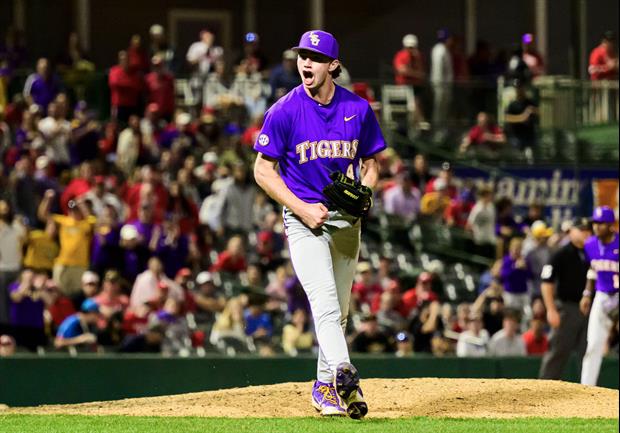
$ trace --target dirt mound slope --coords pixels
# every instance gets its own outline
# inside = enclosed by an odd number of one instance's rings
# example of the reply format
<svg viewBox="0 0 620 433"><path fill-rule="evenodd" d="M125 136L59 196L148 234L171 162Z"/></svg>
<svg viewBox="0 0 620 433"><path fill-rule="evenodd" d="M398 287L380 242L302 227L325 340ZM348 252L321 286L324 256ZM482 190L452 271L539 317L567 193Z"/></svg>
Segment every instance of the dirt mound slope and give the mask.
<svg viewBox="0 0 620 433"><path fill-rule="evenodd" d="M573 417L584 418L618 418L619 391L558 381L507 379L451 379L423 378L419 379L364 379L362 385L370 408L369 417L395 418L421 416L435 417L488 418L541 417L548 418ZM316 416L316 412L310 405L311 382L303 382L230 389L186 394L67 405L53 405L25 408L5 408L2 413L61 414L157 416L244 417L299 417Z"/></svg>

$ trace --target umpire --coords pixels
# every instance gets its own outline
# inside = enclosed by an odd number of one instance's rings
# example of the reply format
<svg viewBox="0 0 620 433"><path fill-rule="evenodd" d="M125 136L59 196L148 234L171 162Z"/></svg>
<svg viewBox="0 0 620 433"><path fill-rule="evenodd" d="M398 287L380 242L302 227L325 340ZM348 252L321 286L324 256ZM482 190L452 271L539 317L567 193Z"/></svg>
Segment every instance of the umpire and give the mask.
<svg viewBox="0 0 620 433"><path fill-rule="evenodd" d="M575 220L569 232L569 242L553 254L548 264L544 266L541 274L542 282L541 289L545 306L547 310L547 319L552 329L549 351L544 355L539 374L540 379L561 379L567 362L573 350L577 352L578 359L582 359L585 352L588 318L580 312L579 304L585 287L588 268L583 248L585 241L592 233L591 224L586 218Z"/></svg>

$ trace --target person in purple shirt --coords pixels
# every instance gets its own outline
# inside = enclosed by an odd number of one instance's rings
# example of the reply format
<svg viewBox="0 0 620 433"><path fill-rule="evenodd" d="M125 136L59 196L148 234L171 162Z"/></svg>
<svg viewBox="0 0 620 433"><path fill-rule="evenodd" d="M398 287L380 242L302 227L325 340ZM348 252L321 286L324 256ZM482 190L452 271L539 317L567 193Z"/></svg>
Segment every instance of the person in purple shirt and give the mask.
<svg viewBox="0 0 620 433"><path fill-rule="evenodd" d="M510 241L508 254L503 257L500 272L500 279L504 289L504 300L506 308L511 308L527 314L530 306L530 298L528 292L528 281L532 276L531 272L524 257L522 255L523 240L520 238L514 238Z"/></svg>
<svg viewBox="0 0 620 433"><path fill-rule="evenodd" d="M616 218L613 209L607 206L600 206L595 209L592 218L594 235L587 240L584 247L586 259L590 266L588 273L588 279L580 304L580 309L584 315L589 315L587 334L587 347L582 363L581 384L596 386L605 349L605 348L613 322L609 315L613 310L618 308L619 279L619 236L616 230Z"/></svg>
<svg viewBox="0 0 620 433"><path fill-rule="evenodd" d="M162 225L162 231L155 229L159 239L152 241L156 244L155 254L161 260L164 265L164 272L170 278L174 278L178 271L186 265L186 260L189 253L189 241L187 236L181 233L178 221L172 216L168 216L164 221Z"/></svg>
<svg viewBox="0 0 620 433"><path fill-rule="evenodd" d="M324 415L348 415L353 418L362 418L369 411L359 387L359 374L350 361L344 330L346 325L352 284L358 259L361 224L359 218L328 208L322 191L331 181L329 176L332 171L338 171L358 180L367 187L374 188L378 179L378 166L374 155L387 148L375 115L368 102L334 83L341 71L338 43L332 34L319 30L303 33L298 46L293 48L297 53L297 69L303 82L277 101L266 113L263 126L253 147L258 153L254 169L255 179L265 192L284 207L284 219L292 263L310 303L320 348L316 379L312 394L313 406Z"/></svg>
<svg viewBox="0 0 620 433"><path fill-rule="evenodd" d="M22 273L19 282L15 282L9 285L8 289L10 298L9 315L11 326L18 345L26 347L30 350L34 351L38 346L46 346L46 339L44 331L44 290L47 277L45 273L35 273L27 268Z"/></svg>
<svg viewBox="0 0 620 433"><path fill-rule="evenodd" d="M40 58L37 62L36 71L27 78L23 92L28 101L39 106L43 113L46 113L48 106L60 92L62 87L60 80L57 75L52 73L50 64L48 59L44 58Z"/></svg>
<svg viewBox="0 0 620 433"><path fill-rule="evenodd" d="M153 206L148 203L143 203L138 211L138 219L127 223L121 229L120 235L121 239L120 244L124 251L124 263L125 263L123 275L130 280L134 280L138 274L144 271L147 267L148 260L153 254L157 248L158 234L154 240L154 234L160 233L161 228L154 223L154 219Z"/></svg>

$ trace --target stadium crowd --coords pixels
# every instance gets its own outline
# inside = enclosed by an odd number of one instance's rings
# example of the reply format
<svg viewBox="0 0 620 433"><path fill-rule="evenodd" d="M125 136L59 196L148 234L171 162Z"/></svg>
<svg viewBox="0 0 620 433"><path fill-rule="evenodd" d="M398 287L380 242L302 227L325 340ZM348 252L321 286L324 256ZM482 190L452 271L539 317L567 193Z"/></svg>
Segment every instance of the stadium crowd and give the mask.
<svg viewBox="0 0 620 433"><path fill-rule="evenodd" d="M246 34L240 58L228 66L212 32L206 29L184 55L166 44L163 26L152 25L147 43L135 34L108 73L111 113L105 122L80 97L80 87L96 69L72 33L65 51L54 60L39 58L21 93L7 97L12 71L28 65L26 50L14 32L8 31L0 55L0 357L18 350L157 352L175 356L218 351L229 354L248 352L262 355L310 353L316 347L307 300L289 262L280 209L253 183L253 147L266 108L299 83L295 53L287 49L278 65L271 67L260 49L258 34ZM440 267L430 266L409 278L402 278L402 262L366 236L364 241L379 251L373 255L363 248L352 293L348 338L354 352L472 356L538 355L547 351L549 327L540 293L540 271L554 249L570 240L570 223L555 231L546 224L544 204L533 203L525 215L516 215L509 197L496 197L492 185L468 185L455 178L449 162L432 171L424 154L407 161L391 149L380 155L381 179L367 226L387 219L398 222L389 230L400 231L411 256L417 253L408 235L415 226L458 229L467 235L466 251L488 259L490 266L475 276L480 285L474 303L447 298ZM430 75L433 103L424 102L428 71L417 49L417 37L408 34L394 59L395 83L420 88L417 118L420 128L441 123L453 101L444 84L471 74L491 79L501 73L517 79L517 101L508 108L510 130L505 134L482 108L459 150L467 154L473 146L513 144L523 150L528 148L537 108L522 91L532 77L544 72L544 63L527 36L512 60L491 59L488 44L480 43L469 62L460 54L458 40L443 30L432 53ZM606 35L595 59L592 78L618 75L613 35ZM178 107L174 73L186 67L191 71L190 87L195 104ZM340 80L373 103L372 91L362 83L351 83L345 72ZM224 75L230 68L234 71L231 82ZM425 113L432 104L433 116Z"/></svg>

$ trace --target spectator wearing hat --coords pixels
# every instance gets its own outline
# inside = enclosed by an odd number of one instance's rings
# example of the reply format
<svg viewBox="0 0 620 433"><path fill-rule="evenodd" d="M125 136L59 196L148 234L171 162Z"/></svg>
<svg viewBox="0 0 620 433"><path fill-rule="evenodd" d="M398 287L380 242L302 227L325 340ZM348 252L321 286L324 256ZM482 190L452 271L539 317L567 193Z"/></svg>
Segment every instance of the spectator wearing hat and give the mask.
<svg viewBox="0 0 620 433"><path fill-rule="evenodd" d="M618 80L618 73L619 65L616 41L616 34L612 31L607 31L602 36L600 44L595 48L592 51L589 58L589 64L588 71L592 81L605 80Z"/></svg>
<svg viewBox="0 0 620 433"><path fill-rule="evenodd" d="M549 244L549 239L554 233L553 228L547 226L544 221L538 220L531 225L530 236L532 242L528 252L524 244L524 254L528 269L531 271L532 276L530 281L532 289L531 291L532 295L539 295L541 290L542 277L541 275L543 268L549 261L552 253L552 249Z"/></svg>
<svg viewBox="0 0 620 433"><path fill-rule="evenodd" d="M99 293L100 289L100 278L95 272L87 271L82 274L81 281L81 291L73 296L71 298L73 303L76 310L78 311L84 300L95 297Z"/></svg>
<svg viewBox="0 0 620 433"><path fill-rule="evenodd" d="M9 335L4 334L0 336L0 358L5 357L9 357L15 354L16 348L16 342L14 338Z"/></svg>
<svg viewBox="0 0 620 433"><path fill-rule="evenodd" d="M108 84L110 89L111 107L111 112L112 118L126 124L131 114L139 114L140 99L143 89L143 83L138 71L130 67L130 59L127 51L119 51L118 56L118 64L110 69L108 80Z"/></svg>
<svg viewBox="0 0 620 433"><path fill-rule="evenodd" d="M426 192L423 196L420 203L420 211L427 221L428 220L438 222L442 221L445 213L451 202L449 187L445 179L441 178L437 178L432 183L434 190L431 192Z"/></svg>
<svg viewBox="0 0 620 433"><path fill-rule="evenodd" d="M149 29L149 57L152 58L157 55L161 58L165 67L168 71L175 72L177 68L175 54L175 50L170 46L166 40L165 28L159 24L153 24Z"/></svg>
<svg viewBox="0 0 620 433"><path fill-rule="evenodd" d="M456 351L456 355L459 357L482 357L488 355L488 346L490 338L487 330L483 328L483 324L481 316L478 314L474 313L469 316L467 323L467 329L460 334L457 342Z"/></svg>
<svg viewBox="0 0 620 433"><path fill-rule="evenodd" d="M362 317L362 319L359 330L351 341L351 348L353 352L373 354L382 353L394 353L394 343L388 334L380 329L377 317L373 314L367 314Z"/></svg>
<svg viewBox="0 0 620 433"><path fill-rule="evenodd" d="M272 104L291 90L298 85L302 83L296 66L297 54L292 50L285 50L282 54L282 62L273 68L270 72L269 82L271 90L271 94L268 103Z"/></svg>
<svg viewBox="0 0 620 433"><path fill-rule="evenodd" d="M469 215L475 204L476 200L472 185L470 185L463 188L457 198L451 200L449 206L445 209L444 216L444 220L449 227L455 227L461 229L465 229Z"/></svg>
<svg viewBox="0 0 620 433"><path fill-rule="evenodd" d="M60 247L58 256L55 261L53 272L55 280L64 294L71 297L79 293L82 275L90 265L90 249L94 226L98 220L92 215L90 209L81 198L68 201L69 215L50 214L50 207L51 201L55 194L54 190L47 190L38 210L38 218L45 223L50 218L59 226L59 241Z"/></svg>
<svg viewBox="0 0 620 433"><path fill-rule="evenodd" d="M74 347L84 345L93 345L97 343L97 337L93 331L100 316L99 307L97 303L92 299L86 299L80 307L80 311L67 317L62 323L58 329L54 342L54 346L59 349L69 347Z"/></svg>
<svg viewBox="0 0 620 433"><path fill-rule="evenodd" d="M589 268L583 248L586 240L592 233L591 223L586 219L582 218L572 222L569 231L569 243L562 247L553 254L543 268L541 273L542 283L541 290L546 310L546 319L552 330L549 346L549 351L544 355L539 374L539 378L559 380L563 375L565 368L570 356L574 350L577 354L577 359L582 359L586 349L586 341L588 317L580 311L579 306L583 290L586 286L587 274Z"/></svg>
<svg viewBox="0 0 620 433"><path fill-rule="evenodd" d="M216 314L222 312L226 305L226 298L216 286L213 280L213 275L207 271L203 271L196 275L194 296L196 305L196 311L195 316L197 324L203 329L210 329L214 322Z"/></svg>
<svg viewBox="0 0 620 433"><path fill-rule="evenodd" d="M37 346L45 346L46 340L44 329L44 309L43 292L47 278L45 273L35 273L27 269L21 272L19 280L9 285L10 306L9 311L10 324L13 334L16 338L18 345L26 347L32 351L36 350Z"/></svg>
<svg viewBox="0 0 620 433"><path fill-rule="evenodd" d="M448 191L448 196L453 199L458 197L458 189L454 181L454 173L452 165L448 161L444 161L441 166L437 176L431 179L426 184L424 191L426 193L433 192L437 190L435 186L435 182L439 180L443 180L445 184Z"/></svg>
<svg viewBox="0 0 620 433"><path fill-rule="evenodd" d="M159 115L167 121L171 121L173 117L175 106L175 88L174 82L175 78L173 74L165 68L164 60L159 54L155 54L151 60L151 72L146 75L145 80L145 85L147 98L147 102L157 104Z"/></svg>
<svg viewBox="0 0 620 433"><path fill-rule="evenodd" d="M38 105L43 113L46 113L48 106L55 98L62 88L62 84L57 75L53 73L49 60L46 58L39 58L36 65L36 72L29 75L25 83L23 93L28 105L34 104Z"/></svg>
<svg viewBox="0 0 620 433"><path fill-rule="evenodd" d="M46 332L50 335L55 335L57 329L66 318L76 312L76 310L71 299L63 295L58 288L56 282L52 279L48 277L44 289L45 295L43 299L45 303L45 311L44 316Z"/></svg>
<svg viewBox="0 0 620 433"><path fill-rule="evenodd" d="M519 332L519 314L513 310L506 310L504 313L502 329L495 333L490 340L488 348L490 356L525 356L527 353L525 344Z"/></svg>
<svg viewBox="0 0 620 433"><path fill-rule="evenodd" d="M397 52L394 57L392 62L394 71L394 80L397 85L408 85L413 87L415 100L415 111L413 115L413 119L415 124L426 127L425 104L423 104L424 87L426 84L426 76L424 59L418 45L418 39L416 35L412 34L406 34L402 40L402 49Z"/></svg>
<svg viewBox="0 0 620 433"><path fill-rule="evenodd" d="M363 261L358 263L356 270L357 275L352 287L351 295L353 302L354 309L357 311L364 311L368 309L371 301L374 296L381 293L382 289L375 279L374 270L372 266L369 262Z"/></svg>

